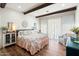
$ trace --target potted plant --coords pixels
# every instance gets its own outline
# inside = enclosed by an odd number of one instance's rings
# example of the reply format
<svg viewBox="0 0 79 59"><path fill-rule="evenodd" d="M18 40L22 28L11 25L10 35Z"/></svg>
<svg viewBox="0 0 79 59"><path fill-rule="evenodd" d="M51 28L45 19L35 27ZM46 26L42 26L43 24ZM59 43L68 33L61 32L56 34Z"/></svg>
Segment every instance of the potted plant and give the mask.
<svg viewBox="0 0 79 59"><path fill-rule="evenodd" d="M75 39L79 41L79 27L74 27L70 30L76 34L77 38L78 39Z"/></svg>
<svg viewBox="0 0 79 59"><path fill-rule="evenodd" d="M73 32L77 34L79 34L79 27L74 27L70 30Z"/></svg>
<svg viewBox="0 0 79 59"><path fill-rule="evenodd" d="M7 30L9 29L5 26L1 26L3 27L0 27L1 30Z"/></svg>

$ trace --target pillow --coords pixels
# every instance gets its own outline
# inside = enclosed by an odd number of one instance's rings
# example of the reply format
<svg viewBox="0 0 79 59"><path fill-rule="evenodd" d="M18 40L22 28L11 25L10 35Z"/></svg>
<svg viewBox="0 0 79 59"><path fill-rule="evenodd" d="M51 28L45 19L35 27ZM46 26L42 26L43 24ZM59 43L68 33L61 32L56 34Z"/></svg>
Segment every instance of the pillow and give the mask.
<svg viewBox="0 0 79 59"><path fill-rule="evenodd" d="M19 37L23 36L23 31L19 31L18 34Z"/></svg>
<svg viewBox="0 0 79 59"><path fill-rule="evenodd" d="M20 36L27 35L31 34L31 31L19 31L18 35Z"/></svg>
<svg viewBox="0 0 79 59"><path fill-rule="evenodd" d="M31 31L31 33L37 33L37 31Z"/></svg>
<svg viewBox="0 0 79 59"><path fill-rule="evenodd" d="M32 33L29 31L23 31L23 35L28 35Z"/></svg>
<svg viewBox="0 0 79 59"><path fill-rule="evenodd" d="M27 35L34 33L39 33L37 31L33 30L27 30L25 31L19 31L18 36L22 36Z"/></svg>

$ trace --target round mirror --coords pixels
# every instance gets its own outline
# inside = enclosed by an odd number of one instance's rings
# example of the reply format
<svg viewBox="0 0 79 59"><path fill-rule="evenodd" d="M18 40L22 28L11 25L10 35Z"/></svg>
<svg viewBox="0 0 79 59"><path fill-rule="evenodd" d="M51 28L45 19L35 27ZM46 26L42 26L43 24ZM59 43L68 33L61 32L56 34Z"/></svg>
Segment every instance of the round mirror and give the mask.
<svg viewBox="0 0 79 59"><path fill-rule="evenodd" d="M26 28L28 26L27 21L23 20L25 21L22 21L22 27Z"/></svg>

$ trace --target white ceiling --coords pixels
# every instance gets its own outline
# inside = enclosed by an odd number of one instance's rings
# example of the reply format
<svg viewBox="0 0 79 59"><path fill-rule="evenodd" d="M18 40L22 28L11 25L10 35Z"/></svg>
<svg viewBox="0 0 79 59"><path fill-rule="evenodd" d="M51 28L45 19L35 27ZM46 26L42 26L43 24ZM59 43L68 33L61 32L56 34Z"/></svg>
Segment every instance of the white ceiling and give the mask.
<svg viewBox="0 0 79 59"><path fill-rule="evenodd" d="M43 15L48 13L55 12L56 11L65 9L70 8L76 6L77 6L78 3L57 3L53 4L44 8L40 9L30 13L28 14L35 16ZM44 3L7 3L6 7L4 8L9 8L22 12L27 11L40 5ZM26 15L27 15L27 14L26 13Z"/></svg>
<svg viewBox="0 0 79 59"><path fill-rule="evenodd" d="M5 8L10 8L16 10L20 12L24 12L36 7L42 4L43 3L7 3Z"/></svg>
<svg viewBox="0 0 79 59"><path fill-rule="evenodd" d="M53 12L55 12L61 10L66 9L77 6L79 4L77 3L55 3L57 4L53 4L44 8L41 9L33 12L32 13L28 13L35 16L37 16L47 14Z"/></svg>

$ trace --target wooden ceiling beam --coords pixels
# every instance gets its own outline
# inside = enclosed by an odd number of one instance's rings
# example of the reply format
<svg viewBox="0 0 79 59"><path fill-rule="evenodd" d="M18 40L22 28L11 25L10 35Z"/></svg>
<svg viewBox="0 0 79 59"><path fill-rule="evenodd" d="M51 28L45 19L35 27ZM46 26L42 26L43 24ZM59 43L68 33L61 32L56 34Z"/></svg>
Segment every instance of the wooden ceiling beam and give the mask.
<svg viewBox="0 0 79 59"><path fill-rule="evenodd" d="M72 7L67 9L61 10L54 12L52 12L47 14L36 16L36 18L47 16L60 13L64 13L64 12L76 10L76 6L74 7Z"/></svg>
<svg viewBox="0 0 79 59"><path fill-rule="evenodd" d="M25 12L24 13L24 14L28 14L29 13L40 9L48 6L52 4L55 4L53 3L45 3L41 5L32 9Z"/></svg>
<svg viewBox="0 0 79 59"><path fill-rule="evenodd" d="M0 7L3 8L5 8L6 4L7 3L0 3Z"/></svg>

